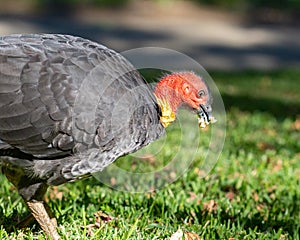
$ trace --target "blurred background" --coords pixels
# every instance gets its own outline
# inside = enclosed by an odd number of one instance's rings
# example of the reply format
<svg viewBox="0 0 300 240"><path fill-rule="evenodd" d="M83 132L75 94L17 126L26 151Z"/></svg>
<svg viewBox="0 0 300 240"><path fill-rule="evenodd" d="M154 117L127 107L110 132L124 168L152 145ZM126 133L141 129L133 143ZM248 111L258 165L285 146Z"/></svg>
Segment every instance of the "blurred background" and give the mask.
<svg viewBox="0 0 300 240"><path fill-rule="evenodd" d="M226 1L216 0L82 0L0 0L0 35L15 33L32 33L36 32L73 34L92 39L118 51L123 51L133 48L150 46L170 48L188 55L196 60L208 70L228 70L257 69L266 70L282 68L298 68L300 64L300 30L299 26L300 0L275 0L271 1L265 0L230 0Z"/></svg>
<svg viewBox="0 0 300 240"><path fill-rule="evenodd" d="M96 41L120 52L139 47L164 47L184 53L197 61L209 72L220 91L226 109L227 127L225 144L219 160L209 175L201 169L203 153L199 150L197 159L183 177L166 188L148 195L134 195L129 192L120 192L97 186L99 182L92 179L62 186L53 189L48 196L51 208L60 211L58 221L62 232L71 239L75 236L83 236L93 230L86 230L85 224L93 223L92 216L100 210L117 218L111 222L94 229L95 239L116 239L116 235L133 239L167 239L180 228L198 233L201 239L299 239L300 179L300 29L300 0L135 0L0 0L0 36L15 33L59 33L77 35ZM11 185L0 174L0 239L36 239L30 231L25 237L9 230L26 211L16 192L11 193ZM171 153L177 153L174 147L180 135L174 131L170 142L164 146L165 156L155 160L150 154L141 161L119 159L117 164L132 172L149 167L159 167L159 161L169 161ZM201 133L201 139L204 143L201 149L207 150L209 131ZM162 73L161 72L142 73L148 81L156 78ZM168 179L174 179L174 171L168 175ZM116 177L109 179L111 184L116 183ZM158 173L156 181L160 181L161 177Z"/></svg>

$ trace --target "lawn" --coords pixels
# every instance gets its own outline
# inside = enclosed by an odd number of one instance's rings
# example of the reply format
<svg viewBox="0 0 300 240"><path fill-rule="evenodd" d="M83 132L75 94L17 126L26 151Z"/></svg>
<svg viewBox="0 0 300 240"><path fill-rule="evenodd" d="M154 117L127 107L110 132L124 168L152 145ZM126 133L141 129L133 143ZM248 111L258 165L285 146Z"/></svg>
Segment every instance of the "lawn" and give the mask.
<svg viewBox="0 0 300 240"><path fill-rule="evenodd" d="M127 191L118 191L103 184L93 178L52 188L46 198L57 217L62 239L169 239L180 227L186 239L299 239L300 223L300 77L300 70L286 70L274 72L244 72L236 73L212 72L211 75L221 92L227 113L226 141L220 158L209 173L203 170L203 155L209 140L210 131L201 133L200 147L187 171L180 176L173 172L166 176L156 175L154 181L160 182L165 177L175 181L153 192L135 193ZM0 239L46 239L36 224L27 229L19 230L14 228L14 224L24 217L28 212L23 202L4 176L0 175ZM177 146L178 134L178 123L169 129L167 141L163 139L163 148L157 156L147 155L142 162L133 157L119 159L115 165L121 168L138 172L151 170L151 167L160 168L167 164ZM108 179L108 183L115 188L120 188L117 175ZM189 162L190 154L183 155L179 157ZM145 179L141 178L138 184L142 186ZM161 147L159 142L154 147Z"/></svg>

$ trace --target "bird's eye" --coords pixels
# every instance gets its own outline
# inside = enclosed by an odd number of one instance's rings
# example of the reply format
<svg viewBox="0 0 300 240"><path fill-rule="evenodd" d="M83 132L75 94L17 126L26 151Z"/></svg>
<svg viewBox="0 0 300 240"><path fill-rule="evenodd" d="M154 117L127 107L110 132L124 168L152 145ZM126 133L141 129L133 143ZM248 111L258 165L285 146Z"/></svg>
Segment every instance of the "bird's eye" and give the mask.
<svg viewBox="0 0 300 240"><path fill-rule="evenodd" d="M200 98L206 95L205 91L204 90L200 90L198 93L198 97Z"/></svg>

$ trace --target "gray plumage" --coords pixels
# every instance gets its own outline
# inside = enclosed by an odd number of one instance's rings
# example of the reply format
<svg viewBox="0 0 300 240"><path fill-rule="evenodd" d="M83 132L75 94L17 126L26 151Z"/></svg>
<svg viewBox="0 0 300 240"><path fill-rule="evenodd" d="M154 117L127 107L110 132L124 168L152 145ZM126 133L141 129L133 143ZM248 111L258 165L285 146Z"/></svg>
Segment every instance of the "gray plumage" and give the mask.
<svg viewBox="0 0 300 240"><path fill-rule="evenodd" d="M13 35L0 37L0 163L4 172L17 187L23 198L27 200L40 198L43 194L48 185L56 185L81 178L95 172L100 171L119 157L137 150L160 137L164 132L164 128L159 121L160 111L152 91L141 76L128 61L119 54L101 45L82 38L65 35L35 34L33 35Z"/></svg>

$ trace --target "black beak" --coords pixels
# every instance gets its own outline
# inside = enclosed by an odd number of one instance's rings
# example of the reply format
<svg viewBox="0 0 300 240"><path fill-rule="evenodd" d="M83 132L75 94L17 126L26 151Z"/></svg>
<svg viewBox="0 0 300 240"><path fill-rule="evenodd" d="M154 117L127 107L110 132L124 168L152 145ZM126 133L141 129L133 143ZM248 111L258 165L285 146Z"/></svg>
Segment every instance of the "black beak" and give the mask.
<svg viewBox="0 0 300 240"><path fill-rule="evenodd" d="M216 120L212 115L212 109L210 105L206 106L202 104L200 104L200 108L197 111L199 127L201 128L205 128L207 126L211 123L217 122L216 121Z"/></svg>

